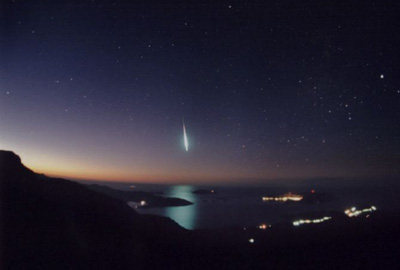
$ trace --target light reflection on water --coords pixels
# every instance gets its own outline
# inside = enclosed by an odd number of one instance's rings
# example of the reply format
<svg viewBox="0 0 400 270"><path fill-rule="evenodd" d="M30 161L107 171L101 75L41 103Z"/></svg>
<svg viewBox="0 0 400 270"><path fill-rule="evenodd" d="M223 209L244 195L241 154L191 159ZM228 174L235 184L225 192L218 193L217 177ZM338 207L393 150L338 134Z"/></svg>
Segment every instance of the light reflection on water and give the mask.
<svg viewBox="0 0 400 270"><path fill-rule="evenodd" d="M184 199L193 203L193 205L173 207L146 208L140 208L136 209L139 213L146 214L151 214L165 216L170 218L176 222L181 226L187 229L196 229L198 224L199 214L198 212L199 208L199 201L194 193L195 187L187 185L176 185L166 187L163 192L163 196L173 198L179 198Z"/></svg>
<svg viewBox="0 0 400 270"><path fill-rule="evenodd" d="M195 227L197 215L197 199L193 191L194 191L192 186L171 186L165 193L166 197L178 197L184 199L193 203L193 205L186 206L180 207L167 207L163 210L165 210L165 216L168 216L182 226L188 229L194 229Z"/></svg>

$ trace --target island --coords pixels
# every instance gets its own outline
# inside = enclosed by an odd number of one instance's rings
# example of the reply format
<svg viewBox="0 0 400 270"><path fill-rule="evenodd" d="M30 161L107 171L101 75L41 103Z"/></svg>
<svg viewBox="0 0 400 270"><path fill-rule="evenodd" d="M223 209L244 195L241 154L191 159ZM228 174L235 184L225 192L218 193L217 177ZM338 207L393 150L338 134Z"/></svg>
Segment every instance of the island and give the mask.
<svg viewBox="0 0 400 270"><path fill-rule="evenodd" d="M217 192L213 189L209 190L205 189L199 189L192 192L193 193L199 195L214 194Z"/></svg>
<svg viewBox="0 0 400 270"><path fill-rule="evenodd" d="M126 191L114 189L109 187L96 184L91 184L86 186L92 190L102 193L116 199L124 200L129 205L134 208L143 207L149 208L150 207L172 207L192 205L193 203L189 201L183 199L177 198L169 198L156 195L148 192L140 191Z"/></svg>

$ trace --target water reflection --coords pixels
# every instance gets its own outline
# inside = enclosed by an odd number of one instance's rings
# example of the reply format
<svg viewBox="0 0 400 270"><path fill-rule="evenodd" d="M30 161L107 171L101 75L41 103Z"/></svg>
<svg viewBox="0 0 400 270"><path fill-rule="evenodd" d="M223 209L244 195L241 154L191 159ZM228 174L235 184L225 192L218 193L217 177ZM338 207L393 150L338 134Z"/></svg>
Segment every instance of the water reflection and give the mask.
<svg viewBox="0 0 400 270"><path fill-rule="evenodd" d="M181 198L189 201L193 203L193 205L186 206L180 207L169 207L165 208L165 215L169 217L175 221L180 225L185 228L189 229L193 229L196 227L197 213L197 200L195 194L193 194L193 186L171 186L165 193L166 197L170 197Z"/></svg>

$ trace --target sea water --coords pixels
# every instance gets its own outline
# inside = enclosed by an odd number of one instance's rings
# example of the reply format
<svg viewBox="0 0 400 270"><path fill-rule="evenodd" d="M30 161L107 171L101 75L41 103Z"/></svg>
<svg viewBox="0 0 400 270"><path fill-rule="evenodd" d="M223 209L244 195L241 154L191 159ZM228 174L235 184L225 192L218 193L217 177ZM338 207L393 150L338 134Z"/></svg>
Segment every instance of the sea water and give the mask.
<svg viewBox="0 0 400 270"><path fill-rule="evenodd" d="M184 199L190 201L193 205L175 207L141 208L136 209L139 213L159 215L168 217L187 229L201 229L227 227L245 227L258 226L262 224L272 224L280 222L289 222L298 218L309 218L309 215L331 211L343 212L347 208L354 206L358 208L376 206L379 211L400 211L400 189L398 184L374 182L321 182L286 183L260 186L212 186L176 185L111 183L107 184L115 189L126 190L132 190L132 185L136 185L133 190L151 192L166 197L172 197ZM303 202L266 202L262 201L262 196L278 196L288 192L299 194L308 194L313 188L316 193L323 193L328 195L332 198L326 202L308 204ZM200 194L192 193L198 189L213 190L216 193Z"/></svg>
<svg viewBox="0 0 400 270"><path fill-rule="evenodd" d="M289 192L304 194L312 191L307 187L238 187L201 187L189 185L158 186L163 196L180 198L190 201L194 205L175 207L151 208L139 208L138 213L159 215L169 217L187 229L201 229L231 226L239 226L243 227L258 226L262 224L272 224L280 222L289 222L295 218L308 218L307 215L314 213L321 213L331 211L343 212L347 208L354 206L358 208L376 206L379 210L392 211L398 211L400 207L399 198L391 187L385 186L378 187L374 186L365 187L361 186L339 187L328 187L315 189L315 192L323 192L333 198L325 202L308 204L301 202L264 202L261 197L280 195ZM215 193L203 194L196 194L192 192L199 189L215 190ZM138 186L145 191L155 191L155 187Z"/></svg>

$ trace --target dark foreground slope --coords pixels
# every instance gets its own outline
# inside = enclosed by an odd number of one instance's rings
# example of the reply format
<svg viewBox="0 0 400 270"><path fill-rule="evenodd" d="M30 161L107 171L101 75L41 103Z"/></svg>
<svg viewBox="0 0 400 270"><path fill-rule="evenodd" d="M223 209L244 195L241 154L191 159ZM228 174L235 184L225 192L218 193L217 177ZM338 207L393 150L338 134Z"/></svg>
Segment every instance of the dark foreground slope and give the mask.
<svg viewBox="0 0 400 270"><path fill-rule="evenodd" d="M1 226L1 269L71 269L84 268L89 269L118 268L125 269L131 267L138 269L144 268L149 265L162 246L171 250L178 240L177 235L183 240L186 232L170 219L160 217L139 215L122 201L117 200L100 193L88 189L83 185L70 181L45 177L36 174L22 165L19 157L11 152L1 151L0 155Z"/></svg>
<svg viewBox="0 0 400 270"><path fill-rule="evenodd" d="M1 231L1 269L256 269L400 269L400 222L399 213L379 211L368 218L363 217L351 219L347 218L341 213L332 213L333 219L325 223L294 227L290 224L277 224L266 230L260 230L256 228L235 228L216 230L186 231L167 218L139 215L124 202L89 189L83 185L66 180L50 178L36 174L22 165L18 156L10 152L0 151ZM254 239L254 243L250 243L248 239Z"/></svg>

